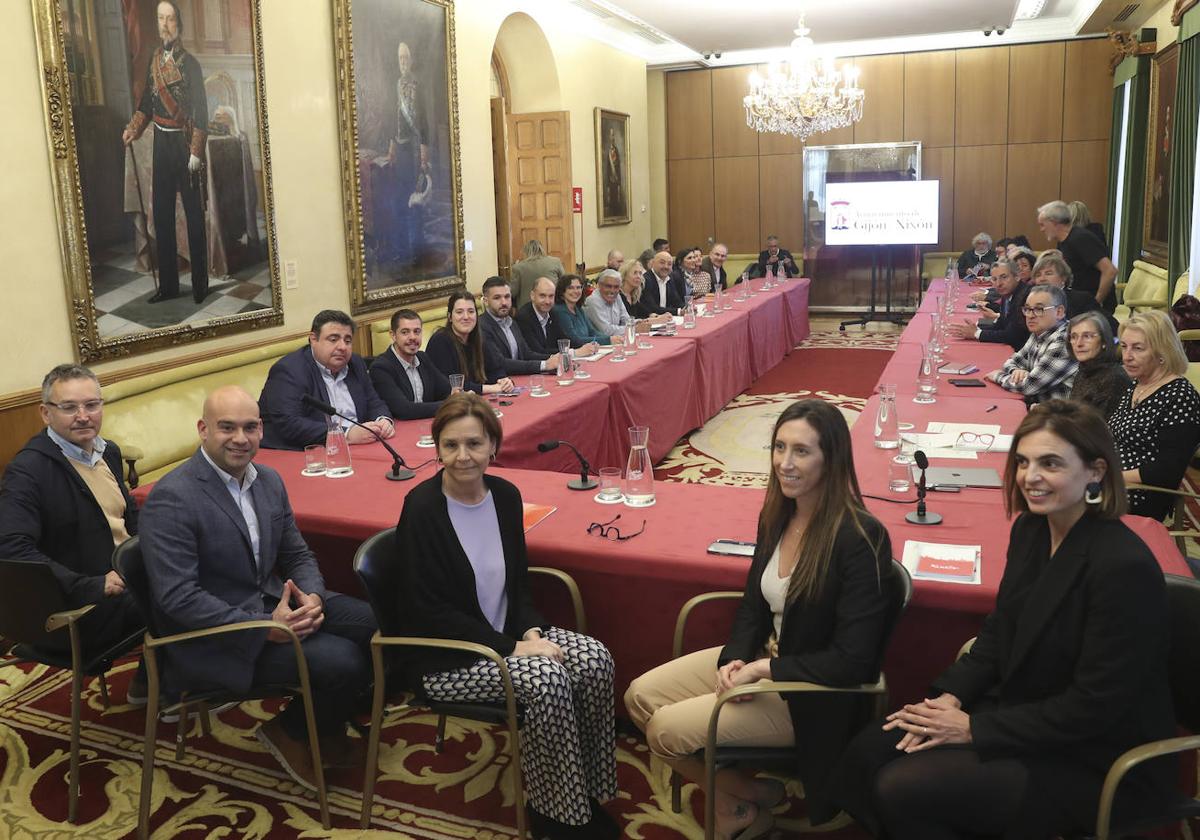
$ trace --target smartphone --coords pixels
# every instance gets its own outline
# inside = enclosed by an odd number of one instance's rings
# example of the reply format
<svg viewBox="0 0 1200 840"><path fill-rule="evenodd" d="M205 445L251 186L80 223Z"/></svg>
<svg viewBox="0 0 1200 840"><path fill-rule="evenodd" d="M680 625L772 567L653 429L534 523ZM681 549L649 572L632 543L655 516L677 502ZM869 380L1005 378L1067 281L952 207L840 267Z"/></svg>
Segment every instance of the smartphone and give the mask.
<svg viewBox="0 0 1200 840"><path fill-rule="evenodd" d="M960 387L981 388L986 387L985 383L979 379L969 378L951 378L947 380L952 386Z"/></svg>
<svg viewBox="0 0 1200 840"><path fill-rule="evenodd" d="M754 542L750 542L727 539L718 539L710 544L707 549L707 553L719 555L739 556L752 557L754 553L756 545Z"/></svg>

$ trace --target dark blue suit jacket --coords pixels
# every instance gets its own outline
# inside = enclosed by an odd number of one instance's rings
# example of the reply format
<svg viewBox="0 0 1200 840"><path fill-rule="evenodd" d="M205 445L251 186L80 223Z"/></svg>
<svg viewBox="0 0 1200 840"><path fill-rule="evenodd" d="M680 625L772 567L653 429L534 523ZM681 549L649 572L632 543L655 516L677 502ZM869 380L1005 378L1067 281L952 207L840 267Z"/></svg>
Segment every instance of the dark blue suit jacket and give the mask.
<svg viewBox="0 0 1200 840"><path fill-rule="evenodd" d="M485 347L492 351L494 355L502 360L505 375L509 376L535 374L542 372L541 362L547 360L550 354L537 352L529 346L515 318L512 324L512 333L517 345L517 357L511 356L511 349L498 322L484 311L479 316L479 327L482 331Z"/></svg>
<svg viewBox="0 0 1200 840"><path fill-rule="evenodd" d="M258 476L249 489L258 522L261 562L256 564L246 521L225 486L200 451L155 484L142 511L141 547L150 584L155 621L160 632L172 634L249 620L268 619L281 596L285 579L292 579L303 592L327 598L323 577L295 522L282 479L276 471L266 465L256 465ZM268 639L266 630L249 631L167 647L168 680L173 689L218 686L244 693L253 681L255 663Z"/></svg>
<svg viewBox="0 0 1200 840"><path fill-rule="evenodd" d="M259 399L259 409L265 427L261 447L272 449L301 450L307 445L324 443L327 432L326 415L303 403L302 397L306 394L329 403L329 394L312 354L310 346L306 344L277 361L271 368ZM391 417L388 407L378 395L369 377L366 364L359 355L351 355L346 382L352 397L359 422L366 422L381 417Z"/></svg>

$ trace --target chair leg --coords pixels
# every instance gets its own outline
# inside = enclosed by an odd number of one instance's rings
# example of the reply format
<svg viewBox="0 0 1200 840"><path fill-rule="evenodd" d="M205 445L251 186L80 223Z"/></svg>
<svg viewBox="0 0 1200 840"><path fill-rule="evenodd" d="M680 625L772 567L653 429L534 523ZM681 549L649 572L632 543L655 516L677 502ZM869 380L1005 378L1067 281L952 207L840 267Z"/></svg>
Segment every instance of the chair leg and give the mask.
<svg viewBox="0 0 1200 840"><path fill-rule="evenodd" d="M110 709L110 702L109 695L105 673L102 672L98 678L102 704L105 710Z"/></svg>
<svg viewBox="0 0 1200 840"><path fill-rule="evenodd" d="M671 806L673 813L680 814L682 809L681 798L682 777L676 771L672 770L670 775L671 797Z"/></svg>
<svg viewBox="0 0 1200 840"><path fill-rule="evenodd" d="M83 684L83 676L79 670L73 670L72 676L71 719L70 746L70 777L68 781L68 820L71 824L76 822L80 783L79 777L81 696Z"/></svg>
<svg viewBox="0 0 1200 840"><path fill-rule="evenodd" d="M439 715L435 739L435 753L440 754L442 751L445 734L446 720L446 715Z"/></svg>
<svg viewBox="0 0 1200 840"><path fill-rule="evenodd" d="M150 813L152 798L153 770L159 706L159 686L156 655L153 651L147 651L148 690L143 747L143 756L138 818L138 840L148 840Z"/></svg>
<svg viewBox="0 0 1200 840"><path fill-rule="evenodd" d="M199 710L198 715L200 722L202 734L206 737L212 737L211 709L209 708L208 704L204 703Z"/></svg>
<svg viewBox="0 0 1200 840"><path fill-rule="evenodd" d="M382 672L382 658L377 645L372 645L372 655L374 667L374 681L372 709L368 736L366 766L364 770L364 784L360 817L360 827L365 830L369 828L370 813L373 807L376 781L378 770L378 752L382 726L385 683Z"/></svg>

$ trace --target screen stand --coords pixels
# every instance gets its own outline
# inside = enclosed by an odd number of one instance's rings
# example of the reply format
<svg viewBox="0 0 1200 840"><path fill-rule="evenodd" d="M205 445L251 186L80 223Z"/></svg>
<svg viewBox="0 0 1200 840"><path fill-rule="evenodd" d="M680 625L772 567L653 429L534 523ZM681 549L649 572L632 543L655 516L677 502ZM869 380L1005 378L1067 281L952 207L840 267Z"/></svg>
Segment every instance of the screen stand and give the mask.
<svg viewBox="0 0 1200 840"><path fill-rule="evenodd" d="M875 321L888 322L903 326L907 321L901 314L892 312L892 289L894 278L894 270L892 246L866 246L872 248L870 305L868 311L859 318L842 321L838 329L843 332L848 325L859 325L865 327L867 323ZM883 311L878 310L879 287L881 280L881 272L885 295L885 306ZM885 258L885 265L881 266L879 260L879 248L884 248Z"/></svg>

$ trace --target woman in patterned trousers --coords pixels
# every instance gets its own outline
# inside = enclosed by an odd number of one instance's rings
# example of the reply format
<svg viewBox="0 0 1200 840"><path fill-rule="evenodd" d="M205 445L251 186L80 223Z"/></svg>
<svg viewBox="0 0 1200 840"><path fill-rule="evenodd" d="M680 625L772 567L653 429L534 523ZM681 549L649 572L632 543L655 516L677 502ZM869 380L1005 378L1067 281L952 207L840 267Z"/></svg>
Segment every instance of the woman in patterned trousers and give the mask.
<svg viewBox="0 0 1200 840"><path fill-rule="evenodd" d="M602 643L590 637L548 625L532 605L528 584L521 494L513 484L485 472L501 446L502 430L489 404L477 395L464 391L447 399L433 420L432 432L442 470L409 492L397 527L398 563L403 565L400 605L409 635L467 640L490 647L505 658L523 715L521 762L535 833L556 838L616 837L618 828L598 803L616 796L615 727L613 711L613 659ZM408 656L404 663L411 684L420 685L427 697L440 701L503 701L503 689L498 666L464 653L432 651Z"/></svg>

